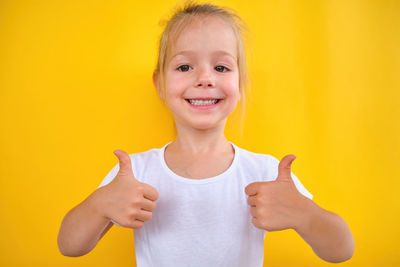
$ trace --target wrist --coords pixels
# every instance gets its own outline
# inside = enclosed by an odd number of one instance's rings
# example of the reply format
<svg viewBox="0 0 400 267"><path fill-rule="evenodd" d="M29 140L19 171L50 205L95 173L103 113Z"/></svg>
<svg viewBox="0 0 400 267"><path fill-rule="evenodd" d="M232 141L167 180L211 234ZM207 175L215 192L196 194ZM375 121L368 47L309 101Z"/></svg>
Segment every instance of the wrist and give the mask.
<svg viewBox="0 0 400 267"><path fill-rule="evenodd" d="M104 192L105 188L103 187L96 189L90 196L88 200L89 200L89 204L91 209L96 215L97 216L102 218L106 220L110 220L105 214L104 210L105 202Z"/></svg>
<svg viewBox="0 0 400 267"><path fill-rule="evenodd" d="M296 232L301 233L309 232L311 229L312 220L317 213L320 208L317 204L310 199L304 196L302 196L303 198L299 209L298 218L297 218L295 227L293 228Z"/></svg>

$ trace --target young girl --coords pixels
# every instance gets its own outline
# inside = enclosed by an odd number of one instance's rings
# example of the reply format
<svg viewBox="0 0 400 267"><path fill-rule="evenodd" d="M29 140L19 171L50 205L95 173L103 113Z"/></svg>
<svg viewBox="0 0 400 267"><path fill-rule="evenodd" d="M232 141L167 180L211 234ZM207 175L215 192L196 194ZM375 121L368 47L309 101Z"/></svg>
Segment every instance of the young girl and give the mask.
<svg viewBox="0 0 400 267"><path fill-rule="evenodd" d="M319 257L330 262L341 262L351 258L354 250L354 239L345 221L337 215L321 208L311 200L312 196L290 170L295 155L286 155L281 162L268 154L258 154L240 148L225 138L224 129L228 117L240 101L244 101L245 71L245 56L239 18L230 10L207 4L203 5L188 3L168 21L160 41L158 64L152 78L162 100L166 103L173 115L177 131L177 138L162 147L129 155L121 150L114 151L120 162L109 172L96 191L66 215L61 225L58 242L61 253L67 256L81 256L92 250L103 236L114 224L134 229L134 234L137 263L139 267L158 266L263 266L264 235L269 231L293 229L308 243Z"/></svg>

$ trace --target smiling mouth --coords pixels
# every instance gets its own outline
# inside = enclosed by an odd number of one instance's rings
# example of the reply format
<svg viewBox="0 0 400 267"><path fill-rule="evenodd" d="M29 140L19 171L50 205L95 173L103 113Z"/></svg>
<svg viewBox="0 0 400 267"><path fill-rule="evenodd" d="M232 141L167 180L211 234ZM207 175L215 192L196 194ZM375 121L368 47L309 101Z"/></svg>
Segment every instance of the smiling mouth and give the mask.
<svg viewBox="0 0 400 267"><path fill-rule="evenodd" d="M223 99L185 99L187 102L193 105L212 105L217 104L221 100Z"/></svg>

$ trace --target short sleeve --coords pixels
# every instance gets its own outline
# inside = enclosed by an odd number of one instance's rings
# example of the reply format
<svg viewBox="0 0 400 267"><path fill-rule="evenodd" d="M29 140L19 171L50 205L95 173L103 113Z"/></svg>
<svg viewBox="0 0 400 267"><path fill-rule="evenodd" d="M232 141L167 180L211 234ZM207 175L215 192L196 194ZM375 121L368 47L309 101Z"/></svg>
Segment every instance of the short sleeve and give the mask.
<svg viewBox="0 0 400 267"><path fill-rule="evenodd" d="M304 186L300 181L294 174L295 173L291 172L291 176L296 186L296 187L299 191L301 193L305 196L309 198L310 199L314 198L313 197L313 196Z"/></svg>
<svg viewBox="0 0 400 267"><path fill-rule="evenodd" d="M105 177L102 181L98 188L102 187L108 184L115 178L119 171L119 164L118 164L114 166Z"/></svg>

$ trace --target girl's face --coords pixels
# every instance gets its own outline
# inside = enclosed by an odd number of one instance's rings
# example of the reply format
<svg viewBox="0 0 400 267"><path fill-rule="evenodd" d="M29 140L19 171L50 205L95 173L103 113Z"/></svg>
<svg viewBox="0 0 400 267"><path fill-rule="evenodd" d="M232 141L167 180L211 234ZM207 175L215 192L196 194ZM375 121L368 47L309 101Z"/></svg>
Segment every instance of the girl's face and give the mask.
<svg viewBox="0 0 400 267"><path fill-rule="evenodd" d="M209 17L203 20L196 20L185 28L175 41L168 53L165 71L165 101L172 112L177 126L190 127L203 130L225 125L228 115L232 113L240 99L239 86L239 73L237 63L237 55L236 38L231 27L221 19L213 17ZM189 99L221 99L215 104L210 106L190 104Z"/></svg>

